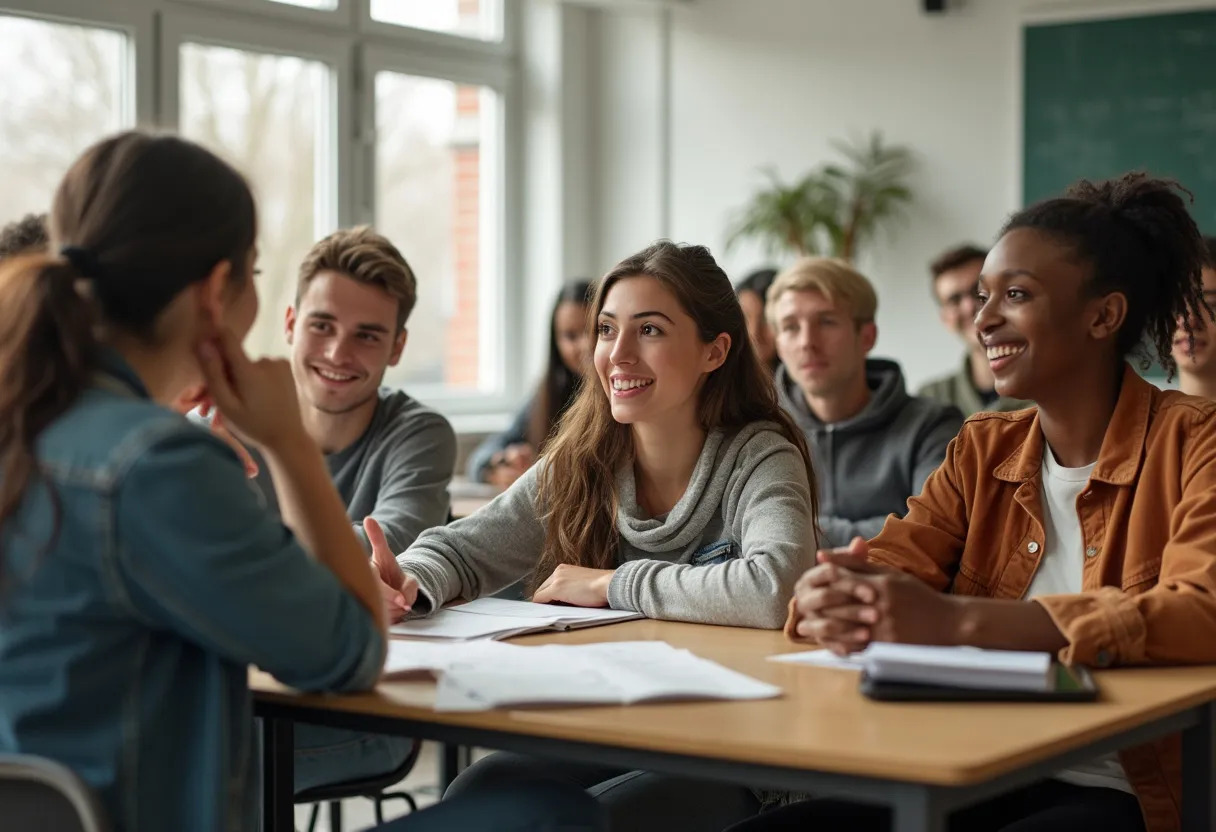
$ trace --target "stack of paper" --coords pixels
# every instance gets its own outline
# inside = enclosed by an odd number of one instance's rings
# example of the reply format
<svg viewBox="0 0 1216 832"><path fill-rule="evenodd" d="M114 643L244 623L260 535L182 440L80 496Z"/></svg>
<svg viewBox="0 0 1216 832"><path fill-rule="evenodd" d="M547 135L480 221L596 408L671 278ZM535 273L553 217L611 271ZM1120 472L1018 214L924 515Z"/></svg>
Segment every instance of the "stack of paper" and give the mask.
<svg viewBox="0 0 1216 832"><path fill-rule="evenodd" d="M1050 688L1051 654L1044 652L993 650L964 647L944 647L881 643L868 646L863 658L866 673L876 681L937 685L986 690L1045 691Z"/></svg>
<svg viewBox="0 0 1216 832"><path fill-rule="evenodd" d="M775 655L769 658L778 662L864 670L873 680L989 690L1043 691L1050 689L1050 670L1052 658L1049 653L982 649L969 647L946 647L884 643L873 643L864 650L843 658L835 656L828 649Z"/></svg>
<svg viewBox="0 0 1216 832"><path fill-rule="evenodd" d="M435 710L472 711L523 705L604 704L629 704L646 701L701 699L759 699L780 696L781 690L662 642L653 641L524 647L489 641L449 644L393 640L390 644L385 675L428 670L440 675Z"/></svg>
<svg viewBox="0 0 1216 832"><path fill-rule="evenodd" d="M396 636L460 641L476 639L500 639L532 632L575 629L643 618L640 613L608 609L550 605L486 597L464 604L442 609L427 618L406 620L391 627L390 632Z"/></svg>

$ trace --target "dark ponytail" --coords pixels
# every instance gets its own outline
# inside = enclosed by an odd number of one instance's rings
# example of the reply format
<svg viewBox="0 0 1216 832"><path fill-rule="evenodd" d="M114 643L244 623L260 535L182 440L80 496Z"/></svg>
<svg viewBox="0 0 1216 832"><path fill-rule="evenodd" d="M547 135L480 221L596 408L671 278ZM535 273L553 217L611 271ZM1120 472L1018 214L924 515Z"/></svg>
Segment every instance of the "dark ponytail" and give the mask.
<svg viewBox="0 0 1216 832"><path fill-rule="evenodd" d="M1156 357L1171 379L1177 366L1170 352L1179 319L1191 339L1190 316L1214 318L1203 301L1201 270L1207 258L1204 242L1182 196L1192 199L1191 194L1174 181L1153 178L1142 172L1131 172L1116 179L1095 183L1083 179L1069 188L1063 197L1046 200L1013 215L1002 230L1001 235L1022 227L1044 232L1073 248L1079 258L1093 265L1088 289L1094 296L1121 291L1128 299L1127 317L1117 335L1116 346L1121 357L1136 354L1146 370Z"/></svg>
<svg viewBox="0 0 1216 832"><path fill-rule="evenodd" d="M52 254L13 258L0 266L0 529L5 538L27 492L36 483L47 484L38 466L35 448L40 433L67 411L86 388L98 366L100 345L105 333L120 332L154 345L158 339L157 323L163 310L187 287L207 277L220 262L231 262L234 281L248 280L246 264L256 236L254 201L243 176L203 148L175 137L126 132L93 145L72 165L57 189L49 217ZM45 547L53 545L59 522L59 506L52 489L53 531ZM5 577L0 556L0 581Z"/></svg>

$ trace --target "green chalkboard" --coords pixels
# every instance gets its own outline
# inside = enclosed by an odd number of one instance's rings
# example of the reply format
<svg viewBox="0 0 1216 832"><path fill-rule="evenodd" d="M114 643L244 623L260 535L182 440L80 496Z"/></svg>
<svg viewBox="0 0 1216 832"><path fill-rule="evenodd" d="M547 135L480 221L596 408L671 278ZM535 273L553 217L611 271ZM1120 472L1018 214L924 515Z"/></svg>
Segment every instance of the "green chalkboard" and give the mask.
<svg viewBox="0 0 1216 832"><path fill-rule="evenodd" d="M1078 22L1028 25L1023 29L1024 89L1023 198L1026 204L1055 195L1078 178L1103 179L1136 169L1175 178L1194 193L1193 214L1202 231L1216 234L1216 11L1201 11Z"/></svg>

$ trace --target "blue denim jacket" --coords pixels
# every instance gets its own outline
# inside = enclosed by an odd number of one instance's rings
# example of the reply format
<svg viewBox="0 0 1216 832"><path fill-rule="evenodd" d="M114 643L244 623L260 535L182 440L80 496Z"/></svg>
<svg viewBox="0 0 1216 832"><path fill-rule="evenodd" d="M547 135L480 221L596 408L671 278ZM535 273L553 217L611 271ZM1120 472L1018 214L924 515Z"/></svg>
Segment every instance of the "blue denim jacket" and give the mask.
<svg viewBox="0 0 1216 832"><path fill-rule="evenodd" d="M0 750L44 755L68 765L97 790L117 830L124 832L222 832L256 828L258 799L247 666L254 663L290 685L307 690L354 690L375 685L385 646L371 617L324 567L312 560L282 523L265 511L231 449L187 420L155 404L131 369L112 355L106 374L40 436L37 453L47 484L29 489L14 521L0 535L3 587L0 603ZM51 538L57 499L60 531Z"/></svg>

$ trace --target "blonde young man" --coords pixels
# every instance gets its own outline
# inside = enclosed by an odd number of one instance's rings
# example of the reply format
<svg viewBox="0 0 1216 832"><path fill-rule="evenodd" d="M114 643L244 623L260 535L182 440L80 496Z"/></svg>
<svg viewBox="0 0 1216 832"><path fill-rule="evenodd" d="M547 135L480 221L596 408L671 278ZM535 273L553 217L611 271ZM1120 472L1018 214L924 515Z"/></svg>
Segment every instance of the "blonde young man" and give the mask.
<svg viewBox="0 0 1216 832"><path fill-rule="evenodd" d="M1173 357L1177 362L1179 374L1179 387L1183 392L1216 400L1216 346L1213 342L1213 322L1209 319L1192 318L1191 323L1194 333L1193 348L1188 342L1185 331L1180 328L1173 345ZM1202 274L1204 300L1211 309L1216 310L1216 237L1205 237L1206 261Z"/></svg>
<svg viewBox="0 0 1216 832"><path fill-rule="evenodd" d="M966 416L982 411L1007 411L1032 406L1033 402L999 397L994 388L995 381L974 322L978 307L975 294L977 283L988 251L967 243L945 251L930 264L934 294L943 326L962 340L967 349L960 369L952 373L929 381L917 391L917 395L955 406Z"/></svg>
<svg viewBox="0 0 1216 832"><path fill-rule="evenodd" d="M776 334L777 353L782 362L775 379L781 404L803 429L809 445L819 488L822 547L842 546L858 535L867 539L877 535L889 514L904 515L907 498L918 493L930 473L943 461L947 445L961 427L963 417L956 407L907 395L900 366L891 360L868 358L877 338L875 319L877 298L869 281L843 261L825 258L803 258L777 276L768 293L766 309Z"/></svg>

